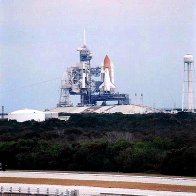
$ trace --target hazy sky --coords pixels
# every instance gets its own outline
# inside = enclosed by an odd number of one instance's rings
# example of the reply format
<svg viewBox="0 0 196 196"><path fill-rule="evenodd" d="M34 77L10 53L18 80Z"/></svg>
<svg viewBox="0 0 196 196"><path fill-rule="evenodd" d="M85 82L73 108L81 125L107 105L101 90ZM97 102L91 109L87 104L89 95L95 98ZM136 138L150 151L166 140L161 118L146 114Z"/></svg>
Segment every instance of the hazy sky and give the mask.
<svg viewBox="0 0 196 196"><path fill-rule="evenodd" d="M107 53L115 65L115 83L119 92L124 93L129 93L134 104L134 93L144 93L144 103L151 106L154 104L158 107L172 107L175 101L177 106L181 106L181 99L183 68L183 56L187 53L191 53L196 57L196 37L196 14L196 1L192 0L0 0L0 104L5 106L7 112L26 107L38 109L52 108L56 106L59 98L59 94L60 80L65 69L79 61L78 53L76 50L82 43L82 37L83 29L86 28L87 38L87 44L93 53L92 65L100 65Z"/></svg>

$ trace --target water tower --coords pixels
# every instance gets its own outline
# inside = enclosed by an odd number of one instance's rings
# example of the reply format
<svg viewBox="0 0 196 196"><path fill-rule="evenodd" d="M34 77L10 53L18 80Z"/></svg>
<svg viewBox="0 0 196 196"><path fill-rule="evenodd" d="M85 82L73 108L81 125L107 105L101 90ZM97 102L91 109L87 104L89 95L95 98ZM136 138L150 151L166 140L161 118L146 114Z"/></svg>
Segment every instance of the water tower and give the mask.
<svg viewBox="0 0 196 196"><path fill-rule="evenodd" d="M182 101L182 111L193 112L194 112L194 90L193 85L194 61L193 56L190 54L186 54L184 57L184 79L183 84Z"/></svg>

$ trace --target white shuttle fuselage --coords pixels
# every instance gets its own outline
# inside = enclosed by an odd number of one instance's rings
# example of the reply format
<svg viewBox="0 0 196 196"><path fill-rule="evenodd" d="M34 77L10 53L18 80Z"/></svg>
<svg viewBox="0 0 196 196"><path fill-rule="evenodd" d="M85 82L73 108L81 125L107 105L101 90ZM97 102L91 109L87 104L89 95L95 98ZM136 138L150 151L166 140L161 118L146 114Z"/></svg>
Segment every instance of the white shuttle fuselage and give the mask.
<svg viewBox="0 0 196 196"><path fill-rule="evenodd" d="M108 68L107 67L104 71L104 75L103 82L100 86L99 89L102 89L102 91L107 92L111 92L113 88L114 90L115 86L112 82L111 82Z"/></svg>

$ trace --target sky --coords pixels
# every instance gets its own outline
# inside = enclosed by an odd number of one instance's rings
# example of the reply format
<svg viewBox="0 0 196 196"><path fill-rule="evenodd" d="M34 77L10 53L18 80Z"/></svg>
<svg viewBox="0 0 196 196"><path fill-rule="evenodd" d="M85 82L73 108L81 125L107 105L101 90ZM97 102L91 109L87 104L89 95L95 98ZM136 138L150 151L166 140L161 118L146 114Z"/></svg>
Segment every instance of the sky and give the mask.
<svg viewBox="0 0 196 196"><path fill-rule="evenodd" d="M18 109L27 108L41 109L54 108L58 102L60 93L60 80L67 67L79 62L79 55L76 49L82 45L83 33L83 29L86 29L87 44L93 54L92 65L96 66L100 65L107 53L114 64L115 74L114 72L116 91L129 94L133 104L135 101L135 93L139 94L143 93L145 105L163 108L176 106L181 108L181 101L183 74L183 56L188 53L196 55L195 45L196 45L196 2L193 0L54 0L0 0L0 104L5 106L5 111L10 112Z"/></svg>

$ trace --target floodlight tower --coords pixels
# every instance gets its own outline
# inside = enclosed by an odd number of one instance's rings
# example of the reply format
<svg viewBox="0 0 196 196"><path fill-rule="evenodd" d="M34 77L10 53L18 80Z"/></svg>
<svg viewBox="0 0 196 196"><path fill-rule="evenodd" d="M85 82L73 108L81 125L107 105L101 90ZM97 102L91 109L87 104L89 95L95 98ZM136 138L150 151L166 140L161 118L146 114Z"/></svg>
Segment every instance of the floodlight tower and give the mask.
<svg viewBox="0 0 196 196"><path fill-rule="evenodd" d="M184 79L183 84L182 101L182 111L194 112L194 97L193 80L194 64L194 60L192 55L190 54L186 54L184 57Z"/></svg>

